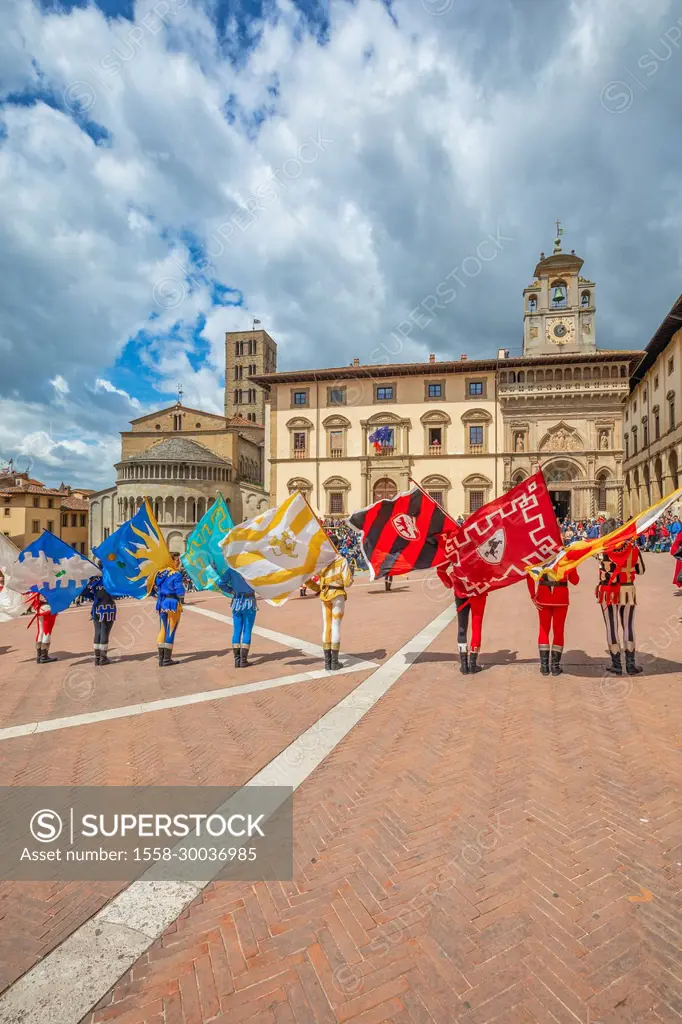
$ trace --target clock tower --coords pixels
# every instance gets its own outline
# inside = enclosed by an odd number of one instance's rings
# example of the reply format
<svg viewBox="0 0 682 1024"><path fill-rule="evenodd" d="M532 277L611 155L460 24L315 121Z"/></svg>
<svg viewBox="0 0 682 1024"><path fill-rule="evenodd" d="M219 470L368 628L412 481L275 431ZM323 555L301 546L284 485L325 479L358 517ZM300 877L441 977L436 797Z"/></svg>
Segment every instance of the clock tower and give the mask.
<svg viewBox="0 0 682 1024"><path fill-rule="evenodd" d="M596 349L595 336L594 283L579 275L584 262L572 250L569 255L563 252L561 246L562 228L557 220L557 234L552 255L546 258L543 252L534 272L535 281L524 290L524 325L523 356L593 353Z"/></svg>

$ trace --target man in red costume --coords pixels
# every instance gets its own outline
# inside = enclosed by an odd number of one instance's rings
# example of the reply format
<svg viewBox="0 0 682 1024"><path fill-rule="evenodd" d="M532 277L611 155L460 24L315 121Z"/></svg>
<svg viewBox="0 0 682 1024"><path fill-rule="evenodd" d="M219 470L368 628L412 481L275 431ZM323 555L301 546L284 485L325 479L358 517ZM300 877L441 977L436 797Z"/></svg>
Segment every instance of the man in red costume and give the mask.
<svg viewBox="0 0 682 1024"><path fill-rule="evenodd" d="M541 675L550 675L550 651L551 653L551 674L555 676L562 674L561 661L564 644L564 627L569 605L569 595L568 584L578 585L579 579L576 569L572 569L562 581L556 583L546 574L542 575L536 583L529 574L527 581L530 596L538 610L539 620L539 628L538 643ZM550 643L550 632L553 636Z"/></svg>
<svg viewBox="0 0 682 1024"><path fill-rule="evenodd" d="M481 645L482 633L482 623L486 605L487 595L467 595L453 571L454 566L450 563L437 567L437 573L444 586L454 591L458 624L458 644L460 659L460 673L465 674L480 672L482 667L476 664ZM468 645L468 629L471 617L471 641Z"/></svg>
<svg viewBox="0 0 682 1024"><path fill-rule="evenodd" d="M670 552L675 559L675 566L673 578L673 585L682 588L682 531L679 531L675 536Z"/></svg>
<svg viewBox="0 0 682 1024"><path fill-rule="evenodd" d="M611 664L606 670L616 675L622 675L621 648L619 633L619 623L625 652L626 672L630 675L642 673L642 668L635 664L635 634L634 629L636 602L635 577L644 573L645 567L636 539L609 550L601 552L597 557L599 561L599 583L596 589L596 597L601 606L606 628ZM607 521L602 528L604 534L612 532L613 524Z"/></svg>
<svg viewBox="0 0 682 1024"><path fill-rule="evenodd" d="M27 603L29 608L33 610L34 614L27 627L28 628L35 622L37 623L36 646L36 663L41 664L57 661L57 658L49 656L49 648L53 627L58 615L52 613L49 605L45 598L39 593L33 592L28 597Z"/></svg>

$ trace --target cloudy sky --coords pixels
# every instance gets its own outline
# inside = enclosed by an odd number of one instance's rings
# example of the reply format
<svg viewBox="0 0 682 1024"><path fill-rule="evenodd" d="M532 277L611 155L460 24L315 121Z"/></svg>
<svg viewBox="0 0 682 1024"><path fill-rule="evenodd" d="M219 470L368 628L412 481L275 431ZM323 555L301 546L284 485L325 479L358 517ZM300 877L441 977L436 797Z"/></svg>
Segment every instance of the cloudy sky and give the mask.
<svg viewBox="0 0 682 1024"><path fill-rule="evenodd" d="M597 343L604 347L641 348L682 289L682 200L680 108L682 9L677 0L156 0L103 0L98 4L9 2L3 4L0 70L0 462L13 457L45 482L107 487L119 452L118 432L143 411L169 404L181 379L187 405L222 410L224 332L260 321L279 344L279 368L380 361L486 356L503 346L520 352L523 291L542 250L551 251L556 217L564 223L564 246L585 258L584 274L597 282ZM456 290L447 305L414 315L410 331L400 323L445 281Z"/></svg>

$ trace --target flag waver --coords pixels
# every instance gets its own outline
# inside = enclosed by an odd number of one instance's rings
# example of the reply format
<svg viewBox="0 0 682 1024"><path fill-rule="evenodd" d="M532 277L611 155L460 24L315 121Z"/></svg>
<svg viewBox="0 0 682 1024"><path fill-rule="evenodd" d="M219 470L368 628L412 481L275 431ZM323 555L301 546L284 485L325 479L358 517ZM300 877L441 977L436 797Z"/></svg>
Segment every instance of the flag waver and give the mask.
<svg viewBox="0 0 682 1024"><path fill-rule="evenodd" d="M40 593L48 603L52 613L57 614L65 610L80 594L89 579L98 573L97 567L87 558L46 529L38 539L21 551L15 564L11 569L6 585L17 593Z"/></svg>
<svg viewBox="0 0 682 1024"><path fill-rule="evenodd" d="M0 571L4 578L4 584L0 588L0 622L8 621L22 614L25 608L24 600L21 593L9 586L12 575L18 564L19 550L8 537L0 533Z"/></svg>
<svg viewBox="0 0 682 1024"><path fill-rule="evenodd" d="M459 585L469 595L480 595L508 586L525 579L528 567L543 559L547 560L563 552L560 531L542 472L538 471L503 495L487 503L470 516L446 541L446 552Z"/></svg>
<svg viewBox="0 0 682 1024"><path fill-rule="evenodd" d="M679 488L665 498L604 536L590 540L577 541L554 556L537 565L527 568L529 573L535 580L544 573L559 582L574 568L588 558L601 552L611 550L633 540L648 529L674 502L682 498L682 488Z"/></svg>
<svg viewBox="0 0 682 1024"><path fill-rule="evenodd" d="M301 493L296 491L278 507L266 511L253 519L234 528L220 543L227 565L241 575L259 596L272 605L280 605L307 580L331 563L337 556L337 552L319 523L311 507Z"/></svg>
<svg viewBox="0 0 682 1024"><path fill-rule="evenodd" d="M417 487L392 499L379 501L351 515L348 522L361 534L361 547L373 580L390 575L403 575L413 570L430 568L446 559L444 531L457 531L457 524L424 491Z"/></svg>

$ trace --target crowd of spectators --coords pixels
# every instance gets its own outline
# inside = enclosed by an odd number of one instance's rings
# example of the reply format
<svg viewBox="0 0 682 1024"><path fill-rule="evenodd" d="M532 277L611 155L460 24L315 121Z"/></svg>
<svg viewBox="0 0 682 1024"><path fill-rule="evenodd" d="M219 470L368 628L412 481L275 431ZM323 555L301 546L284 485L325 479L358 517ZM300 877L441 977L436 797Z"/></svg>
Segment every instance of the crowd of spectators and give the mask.
<svg viewBox="0 0 682 1024"><path fill-rule="evenodd" d="M669 552L677 534L682 530L682 523L678 515L668 511L661 516L653 525L638 538L638 544L642 550L650 552ZM565 547L567 547L579 540L591 540L599 537L605 520L604 515L579 521L566 519L560 520L560 527ZM616 525L622 525L622 520L612 520Z"/></svg>
<svg viewBox="0 0 682 1024"><path fill-rule="evenodd" d="M360 534L345 521L334 518L326 518L322 523L323 528L341 555L347 559L352 572L366 570L367 566L360 545Z"/></svg>

